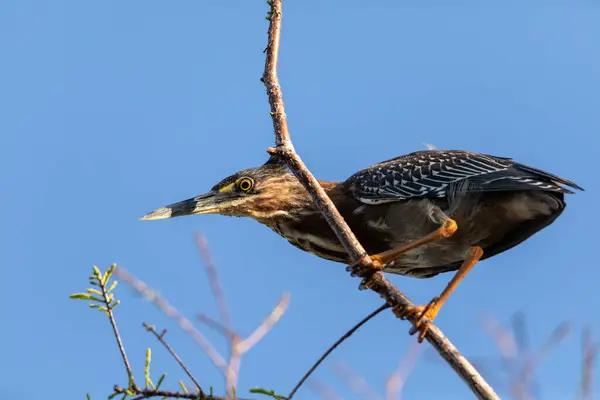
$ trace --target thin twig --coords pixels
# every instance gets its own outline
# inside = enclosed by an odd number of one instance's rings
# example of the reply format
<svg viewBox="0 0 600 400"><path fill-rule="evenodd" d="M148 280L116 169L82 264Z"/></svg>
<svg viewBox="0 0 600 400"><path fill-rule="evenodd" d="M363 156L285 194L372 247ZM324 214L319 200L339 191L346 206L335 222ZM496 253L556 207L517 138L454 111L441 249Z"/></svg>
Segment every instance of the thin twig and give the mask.
<svg viewBox="0 0 600 400"><path fill-rule="evenodd" d="M106 287L106 282L99 278L98 280L98 284L101 289L101 291L106 309L107 314L123 360L126 370L128 377L128 382L129 388L133 389L137 388L132 370L121 338L113 312L111 304L111 301L109 301L109 293ZM117 269L115 266L115 270Z"/></svg>
<svg viewBox="0 0 600 400"><path fill-rule="evenodd" d="M583 355L582 374L581 387L580 391L582 400L592 400L593 396L593 389L592 391L593 384L592 379L593 371L599 349L597 345L593 345L591 337L591 329L588 327L582 331L582 349Z"/></svg>
<svg viewBox="0 0 600 400"><path fill-rule="evenodd" d="M265 70L262 79L267 91L272 116L276 147L268 150L271 154L280 157L306 189L316 205L344 247L353 263L364 266L372 266L372 261L346 223L319 183L306 167L296 152L291 141L284 106L282 93L277 74L277 67L279 51L282 15L282 0L271 0L270 5L270 22L268 32L268 44L266 50ZM426 338L467 384L479 399L499 399L493 389L470 363L442 333L438 328L431 324L427 333ZM369 288L376 292L392 305L407 308L414 304L379 272L372 275L369 280ZM410 320L413 324L417 321L414 316Z"/></svg>
<svg viewBox="0 0 600 400"><path fill-rule="evenodd" d="M505 369L509 377L509 386L512 396L518 400L532 399L534 397L529 393L535 370L540 363L549 353L569 332L569 324L565 322L561 323L553 330L539 350L532 354L529 348L529 341L524 316L519 313L513 317L513 332L508 331L493 317L486 315L482 320L482 325L485 331L497 345L502 355L501 364Z"/></svg>
<svg viewBox="0 0 600 400"><path fill-rule="evenodd" d="M356 373L350 366L345 363L337 361L330 367L336 375L357 395L364 400L382 400L382 397L371 388L365 378Z"/></svg>
<svg viewBox="0 0 600 400"><path fill-rule="evenodd" d="M397 368L389 377L386 383L386 400L399 400L404 386L417 361L422 349L418 342L413 342L406 356L401 359Z"/></svg>
<svg viewBox="0 0 600 400"><path fill-rule="evenodd" d="M555 346L567 336L570 330L570 326L567 322L563 322L556 327L536 353L531 356L526 358L521 374L516 377L513 388L516 397L526 399L531 397L527 391L533 376L535 370L542 360L547 357L550 352Z"/></svg>
<svg viewBox="0 0 600 400"><path fill-rule="evenodd" d="M227 390L232 390L237 384L241 360L241 356L261 340L272 327L281 317L285 311L289 302L289 294L285 293L280 301L271 312L270 314L248 338L242 339L233 329L232 323L224 292L218 274L218 270L213 260L205 239L203 235L196 233L197 244L204 262L212 291L218 304L223 322L220 323L209 317L205 316L199 316L199 319L217 329L227 337L230 347L230 355L225 374Z"/></svg>
<svg viewBox="0 0 600 400"><path fill-rule="evenodd" d="M257 343L271 330L274 324L278 322L283 315L289 304L290 298L290 293L285 292L280 300L269 315L247 338L240 341L238 345L240 353L245 353L251 349Z"/></svg>
<svg viewBox="0 0 600 400"><path fill-rule="evenodd" d="M232 396L234 389L237 385L241 355L238 350L237 345L239 341L239 336L233 333L234 331L229 309L219 277L217 268L213 261L213 259L204 236L196 232L196 242L202 258L204 262L205 269L213 295L218 305L224 330L227 334L225 335L229 344L229 359L225 374L225 381L226 391L231 391Z"/></svg>
<svg viewBox="0 0 600 400"><path fill-rule="evenodd" d="M228 330L222 323L218 321L214 318L204 313L199 313L196 317L198 321L204 324L219 333L226 337L235 336L239 334L234 331Z"/></svg>
<svg viewBox="0 0 600 400"><path fill-rule="evenodd" d="M199 393L204 397L204 392L198 382L180 358L170 346L164 339L164 334L158 334L154 327L144 322L143 325L145 329L154 335L157 339L167 350L181 367L187 375L192 381L195 385Z"/></svg>
<svg viewBox="0 0 600 400"><path fill-rule="evenodd" d="M169 304L167 300L162 297L142 281L131 275L128 271L121 267L117 267L115 271L116 275L136 291L144 296L151 301L167 316L176 320L181 329L190 335L207 355L216 367L224 374L226 373L227 365L224 359L211 343L192 324L188 319L181 315L177 309Z"/></svg>
<svg viewBox="0 0 600 400"><path fill-rule="evenodd" d="M203 259L212 292L217 302L221 316L223 325L228 331L233 332L233 326L230 312L219 277L217 268L214 262L207 244L206 238L200 233L196 233L196 240L201 256Z"/></svg>
<svg viewBox="0 0 600 400"><path fill-rule="evenodd" d="M519 353L527 357L531 355L530 337L525 318L524 312L516 312L511 318L513 333L514 331L514 341L517 347Z"/></svg>
<svg viewBox="0 0 600 400"><path fill-rule="evenodd" d="M136 388L132 389L123 388L117 385L114 385L113 389L115 393L123 394L128 391L139 397L132 399L135 400L147 399L156 397L165 398L187 399L198 400L230 400L224 397L211 395L201 395L198 393L191 393L167 391L161 390ZM235 400L245 400L240 398L239 398Z"/></svg>
<svg viewBox="0 0 600 400"><path fill-rule="evenodd" d="M327 400L343 400L343 398L336 393L333 389L323 382L319 380L315 379L311 379L307 384L309 388L318 394L322 399Z"/></svg>
<svg viewBox="0 0 600 400"><path fill-rule="evenodd" d="M332 352L343 342L355 332L363 325L384 310L391 307L387 304L384 304L364 318L338 339L334 344L330 346L328 350L322 355L319 358L315 363L305 374L291 391L287 398L291 400L297 391L316 369L328 356Z"/></svg>
<svg viewBox="0 0 600 400"><path fill-rule="evenodd" d="M496 344L501 353L501 364L507 373L512 373L514 368L513 368L518 355L518 346L513 333L503 327L497 319L489 315L484 315L482 318L481 323L484 330Z"/></svg>

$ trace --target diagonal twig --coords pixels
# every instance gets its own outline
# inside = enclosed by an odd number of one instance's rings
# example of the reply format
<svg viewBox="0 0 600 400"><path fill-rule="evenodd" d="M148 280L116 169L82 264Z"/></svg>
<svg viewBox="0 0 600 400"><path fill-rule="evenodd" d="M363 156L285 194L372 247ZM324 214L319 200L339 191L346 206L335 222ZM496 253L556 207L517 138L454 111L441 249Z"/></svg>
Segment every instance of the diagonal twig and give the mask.
<svg viewBox="0 0 600 400"><path fill-rule="evenodd" d="M290 294L285 292L280 300L269 315L249 336L238 343L238 351L242 354L247 352L263 338L271 329L275 323L277 323L287 308L290 300Z"/></svg>
<svg viewBox="0 0 600 400"><path fill-rule="evenodd" d="M275 138L275 148L268 149L270 154L278 156L289 168L306 189L316 205L344 247L353 263L371 266L372 262L362 246L352 232L331 200L317 181L304 164L296 152L291 141L284 106L282 93L277 74L282 16L282 0L270 0L270 22L268 32L268 44L266 50L265 68L262 80L266 88L270 106ZM492 388L471 364L433 323L427 333L426 338L440 354L465 382L479 399L499 399ZM369 280L369 288L377 293L386 300L389 304L406 308L413 305L411 301L380 273L376 272ZM416 320L410 319L413 324Z"/></svg>
<svg viewBox="0 0 600 400"><path fill-rule="evenodd" d="M116 275L136 291L144 296L155 304L163 313L177 322L181 329L190 335L207 355L216 367L225 374L227 367L227 363L221 355L204 335L196 329L188 319L181 315L177 309L168 303L168 301L161 296L142 281L135 277L122 267L117 267L115 271Z"/></svg>
<svg viewBox="0 0 600 400"><path fill-rule="evenodd" d="M144 322L143 325L146 330L154 335L158 341L162 344L176 361L192 381L197 388L198 392L201 396L205 396L204 392L198 382L177 354L164 339L164 335L166 332L166 330L159 334L156 331L154 327Z"/></svg>
<svg viewBox="0 0 600 400"><path fill-rule="evenodd" d="M225 373L226 387L227 390L231 389L233 391L237 384L241 354L238 351L237 345L239 341L239 336L234 334L231 317L223 289L219 278L218 271L214 263L205 238L201 233L196 233L196 241L200 254L204 261L205 268L213 295L218 305L221 316L223 329L227 332L226 336L229 343L229 359Z"/></svg>
<svg viewBox="0 0 600 400"><path fill-rule="evenodd" d="M570 330L570 326L567 322L563 322L554 329L538 351L526 358L522 371L516 378L513 386L513 390L516 397L525 399L532 398L527 392L534 375L535 370L542 360L547 357L551 350L561 341L567 336Z"/></svg>
<svg viewBox="0 0 600 400"><path fill-rule="evenodd" d="M106 287L108 278L106 277L111 275L116 268L114 263L105 274L104 280L99 272L96 274L97 269L95 266L94 269L98 284L101 290L102 299L106 309L106 313L108 317L124 363L128 377L128 387L131 389L137 389L132 369L128 359L114 315L111 297L113 295L109 293L111 289Z"/></svg>
<svg viewBox="0 0 600 400"><path fill-rule="evenodd" d="M232 332L233 330L232 320L223 289L218 275L218 271L215 265L208 247L206 239L202 234L198 233L196 235L196 242L205 266L211 289L216 300L217 301L223 325L228 331Z"/></svg>
<svg viewBox="0 0 600 400"><path fill-rule="evenodd" d="M482 318L481 323L484 330L496 344L501 353L501 365L506 369L508 373L511 373L518 355L519 355L518 344L513 334L502 326L497 319L489 315L484 315Z"/></svg>
<svg viewBox="0 0 600 400"><path fill-rule="evenodd" d="M270 314L247 338L243 339L235 332L223 289L218 274L218 270L213 260L205 238L200 233L196 233L196 239L197 245L204 262L210 285L220 310L222 322L219 322L208 316L203 314L198 315L198 319L224 335L228 339L230 352L229 356L229 360L225 369L226 388L233 391L237 384L241 360L242 355L249 350L261 340L271 329L276 322L280 319L288 306L290 297L289 293L284 293L281 299L273 309Z"/></svg>
<svg viewBox="0 0 600 400"><path fill-rule="evenodd" d="M582 333L582 351L583 355L582 372L580 395L581 400L592 400L593 396L592 374L598 353L599 349L598 345L592 343L591 334L591 328L585 327Z"/></svg>
<svg viewBox="0 0 600 400"><path fill-rule="evenodd" d="M362 399L367 400L382 400L381 396L372 389L365 378L356 373L350 366L342 362L339 361L334 363L331 367L333 371L345 384L348 387L358 396Z"/></svg>
<svg viewBox="0 0 600 400"><path fill-rule="evenodd" d="M327 400L343 400L343 398L336 393L333 389L323 382L319 380L315 379L311 379L308 383L309 388L319 395L322 399Z"/></svg>
<svg viewBox="0 0 600 400"><path fill-rule="evenodd" d="M121 394L126 394L129 392L133 392L135 397L132 400L137 400L155 398L166 399L164 398L179 399L202 400L229 400L231 399L218 396L204 394L201 398L198 393L175 392L171 391L150 389L145 389L137 388L133 390L125 388L115 385L113 388L114 393ZM239 398L235 400L248 400L246 399Z"/></svg>
<svg viewBox="0 0 600 400"><path fill-rule="evenodd" d="M198 321L204 324L219 333L226 337L239 336L235 331L228 330L223 324L212 317L203 313L199 313L196 317Z"/></svg>
<svg viewBox="0 0 600 400"><path fill-rule="evenodd" d="M364 318L338 339L316 362L305 374L296 385L292 390L287 397L291 400L297 391L316 369L328 356L331 352L335 350L338 346L355 332L363 325L384 310L391 307L388 304L384 304Z"/></svg>
<svg viewBox="0 0 600 400"><path fill-rule="evenodd" d="M386 400L400 400L400 396L405 383L413 369L421 352L422 347L417 342L413 342L406 356L401 359L397 368L388 379L386 383Z"/></svg>

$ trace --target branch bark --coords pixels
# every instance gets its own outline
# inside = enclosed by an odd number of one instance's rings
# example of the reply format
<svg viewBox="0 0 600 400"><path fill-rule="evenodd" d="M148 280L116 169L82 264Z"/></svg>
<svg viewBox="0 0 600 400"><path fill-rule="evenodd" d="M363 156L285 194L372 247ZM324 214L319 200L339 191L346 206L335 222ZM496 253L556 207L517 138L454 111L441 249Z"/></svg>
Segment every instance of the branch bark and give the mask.
<svg viewBox="0 0 600 400"><path fill-rule="evenodd" d="M360 264L367 267L372 265L372 261L363 248L317 180L310 172L294 149L288 128L281 88L277 74L282 16L282 0L271 0L269 16L268 43L266 50L265 70L261 80L265 85L269 101L275 136L275 147L267 149L269 153L277 156L285 163L304 186L355 264ZM499 398L491 387L471 364L443 334L436 326L431 325L426 336L427 340L458 374L478 398L483 399L495 400ZM369 279L369 288L377 293L392 306L410 307L414 304L401 292L381 273L376 272Z"/></svg>

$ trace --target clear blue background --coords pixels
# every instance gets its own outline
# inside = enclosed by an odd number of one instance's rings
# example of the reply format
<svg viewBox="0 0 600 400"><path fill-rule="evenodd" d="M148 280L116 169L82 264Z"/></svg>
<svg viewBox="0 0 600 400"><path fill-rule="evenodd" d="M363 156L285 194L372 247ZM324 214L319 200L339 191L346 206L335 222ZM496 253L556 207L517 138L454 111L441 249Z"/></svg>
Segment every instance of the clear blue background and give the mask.
<svg viewBox="0 0 600 400"><path fill-rule="evenodd" d="M137 219L152 209L199 194L230 173L263 163L273 139L266 94L259 79L263 71L267 5L262 1L55 1L3 0L0 16L0 180L2 280L0 284L0 398L14 400L35 398L42 390L46 399L105 398L114 383L127 383L109 325L101 315L67 298L70 293L85 289L92 264L105 268L115 261L154 287L191 318L198 312L217 313L192 235L199 230L208 237L239 331L250 333L287 289L292 293L291 308L271 333L243 359L239 394L246 394L249 387L264 386L286 393L310 365L340 334L381 303L376 294L357 291L358 280L349 278L343 267L299 251L255 221L214 216L199 216L147 223ZM579 382L579 329L590 324L600 338L598 311L598 160L600 156L600 2L593 0L426 1L285 1L280 73L292 137L304 161L321 180L341 180L362 167L433 144L439 148L465 149L505 156L557 173L582 185L588 191L568 198L568 209L556 223L521 246L479 265L451 298L436 322L467 356L492 357L487 369L502 395L503 376L493 362L500 352L480 328L479 316L489 312L505 324L517 310L525 312L536 348L560 321L570 320L574 330L537 371L543 399L571 398ZM136 374L141 381L145 347L153 346L155 376L167 369L171 386L184 375L140 324L144 321L169 329L169 338L204 385L223 390L222 378L192 341L156 309L123 285L117 292L123 303L116 313ZM341 346L336 355L382 393L385 379L415 339L407 335L409 326L386 312ZM450 369L430 355L422 358L405 386L405 399L465 399L470 393ZM413 301L428 302L451 277L447 274L430 280L390 277ZM314 375L346 398L354 397L326 366ZM306 386L297 399L317 398ZM222 350L225 340L204 329Z"/></svg>

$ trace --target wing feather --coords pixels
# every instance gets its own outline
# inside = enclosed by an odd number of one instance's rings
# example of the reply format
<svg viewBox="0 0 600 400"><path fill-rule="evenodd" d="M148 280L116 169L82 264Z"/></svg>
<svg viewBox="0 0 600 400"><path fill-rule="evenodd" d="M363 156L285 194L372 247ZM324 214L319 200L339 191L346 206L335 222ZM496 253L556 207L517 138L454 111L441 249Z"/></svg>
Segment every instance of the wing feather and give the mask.
<svg viewBox="0 0 600 400"><path fill-rule="evenodd" d="M445 198L454 191L457 184L469 191L503 191L526 190L544 190L565 193L574 193L563 186L584 190L574 183L544 171L515 162L508 158L455 150L427 150L412 153L376 164L349 177L346 183L351 189L357 199L366 204L375 204L419 198ZM468 183L465 187L461 183Z"/></svg>

